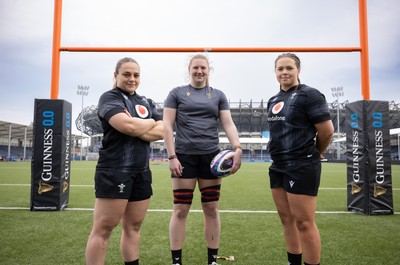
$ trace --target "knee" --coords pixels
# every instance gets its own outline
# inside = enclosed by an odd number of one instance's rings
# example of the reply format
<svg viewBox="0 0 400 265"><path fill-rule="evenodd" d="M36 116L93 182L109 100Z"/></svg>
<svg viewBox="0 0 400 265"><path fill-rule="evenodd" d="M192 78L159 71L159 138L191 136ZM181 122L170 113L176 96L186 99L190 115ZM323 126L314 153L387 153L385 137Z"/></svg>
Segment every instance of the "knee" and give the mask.
<svg viewBox="0 0 400 265"><path fill-rule="evenodd" d="M180 220L185 220L187 217L189 212L189 208L181 208L177 207L174 209L174 213L173 213L176 218Z"/></svg>
<svg viewBox="0 0 400 265"><path fill-rule="evenodd" d="M207 203L203 203L203 210L205 218L210 218L214 219L218 218L219 215L218 210L218 202L211 202Z"/></svg>
<svg viewBox="0 0 400 265"><path fill-rule="evenodd" d="M141 228L142 221L138 222L128 222L125 220L123 220L122 225L123 230L126 232L131 232L129 231L136 232L140 231L140 226Z"/></svg>
<svg viewBox="0 0 400 265"><path fill-rule="evenodd" d="M284 212L278 211L281 222L283 226L292 226L296 225L296 222L294 216L289 212Z"/></svg>
<svg viewBox="0 0 400 265"><path fill-rule="evenodd" d="M91 233L93 237L95 237L99 240L104 243L108 242L108 240L110 237L114 228L117 226L115 225L107 224L103 224L101 225L95 225L93 228Z"/></svg>
<svg viewBox="0 0 400 265"><path fill-rule="evenodd" d="M315 227L315 223L310 220L309 220L300 219L296 220L296 225L299 232L304 232L308 231L314 227Z"/></svg>

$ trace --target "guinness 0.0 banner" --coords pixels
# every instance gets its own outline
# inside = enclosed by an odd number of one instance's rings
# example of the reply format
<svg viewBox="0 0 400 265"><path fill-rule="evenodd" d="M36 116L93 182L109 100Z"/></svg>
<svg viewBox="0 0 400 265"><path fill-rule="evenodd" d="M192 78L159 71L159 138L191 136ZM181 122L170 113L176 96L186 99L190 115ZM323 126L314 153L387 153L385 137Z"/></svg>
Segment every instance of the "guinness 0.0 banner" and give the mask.
<svg viewBox="0 0 400 265"><path fill-rule="evenodd" d="M35 99L35 103L33 133L33 151L31 167L31 211L39 210L44 211L62 210L68 206L70 179L71 116L72 108L71 103L63 100L43 99Z"/></svg>
<svg viewBox="0 0 400 265"><path fill-rule="evenodd" d="M382 101L358 101L346 105L346 131L347 153L347 204L348 210L369 215L376 215L393 214L392 178L391 173L390 139L389 128L389 107L388 102Z"/></svg>
<svg viewBox="0 0 400 265"><path fill-rule="evenodd" d="M363 102L354 102L346 105L346 127L347 165L347 203L349 211L364 212L367 207L366 191L367 189L367 182L366 178L367 174L367 155L366 150L367 146L364 128Z"/></svg>

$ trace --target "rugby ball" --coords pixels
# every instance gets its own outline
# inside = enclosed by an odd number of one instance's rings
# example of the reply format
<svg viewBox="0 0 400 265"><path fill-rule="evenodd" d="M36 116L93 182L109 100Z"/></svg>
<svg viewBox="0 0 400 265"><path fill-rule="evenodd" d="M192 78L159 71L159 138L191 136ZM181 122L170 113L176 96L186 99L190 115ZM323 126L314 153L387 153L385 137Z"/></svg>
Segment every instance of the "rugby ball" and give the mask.
<svg viewBox="0 0 400 265"><path fill-rule="evenodd" d="M230 155L234 152L231 150L224 150L220 152L219 152L213 159L210 164L210 169L212 174L217 177L221 178L230 175L230 171L232 167L233 163L232 155Z"/></svg>

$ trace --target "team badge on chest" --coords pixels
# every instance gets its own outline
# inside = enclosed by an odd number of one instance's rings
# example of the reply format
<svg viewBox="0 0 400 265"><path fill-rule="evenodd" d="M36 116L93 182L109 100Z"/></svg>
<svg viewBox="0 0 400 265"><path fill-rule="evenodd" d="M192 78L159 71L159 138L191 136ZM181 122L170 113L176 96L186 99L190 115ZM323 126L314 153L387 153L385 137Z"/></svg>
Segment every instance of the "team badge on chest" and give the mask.
<svg viewBox="0 0 400 265"><path fill-rule="evenodd" d="M137 114L140 118L144 118L148 117L149 113L148 110L145 106L141 105L135 105L135 110Z"/></svg>
<svg viewBox="0 0 400 265"><path fill-rule="evenodd" d="M272 111L273 114L277 114L278 113L283 109L284 103L282 100L281 102L280 102L273 106Z"/></svg>

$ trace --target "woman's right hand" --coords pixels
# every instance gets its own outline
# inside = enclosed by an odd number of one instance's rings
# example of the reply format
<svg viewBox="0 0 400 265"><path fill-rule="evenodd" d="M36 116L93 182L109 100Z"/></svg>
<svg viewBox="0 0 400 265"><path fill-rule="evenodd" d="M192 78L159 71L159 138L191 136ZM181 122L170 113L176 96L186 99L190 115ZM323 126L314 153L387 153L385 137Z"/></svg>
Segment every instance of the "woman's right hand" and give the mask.
<svg viewBox="0 0 400 265"><path fill-rule="evenodd" d="M173 159L169 160L169 168L171 172L172 177L181 177L184 169L181 164L177 157Z"/></svg>

